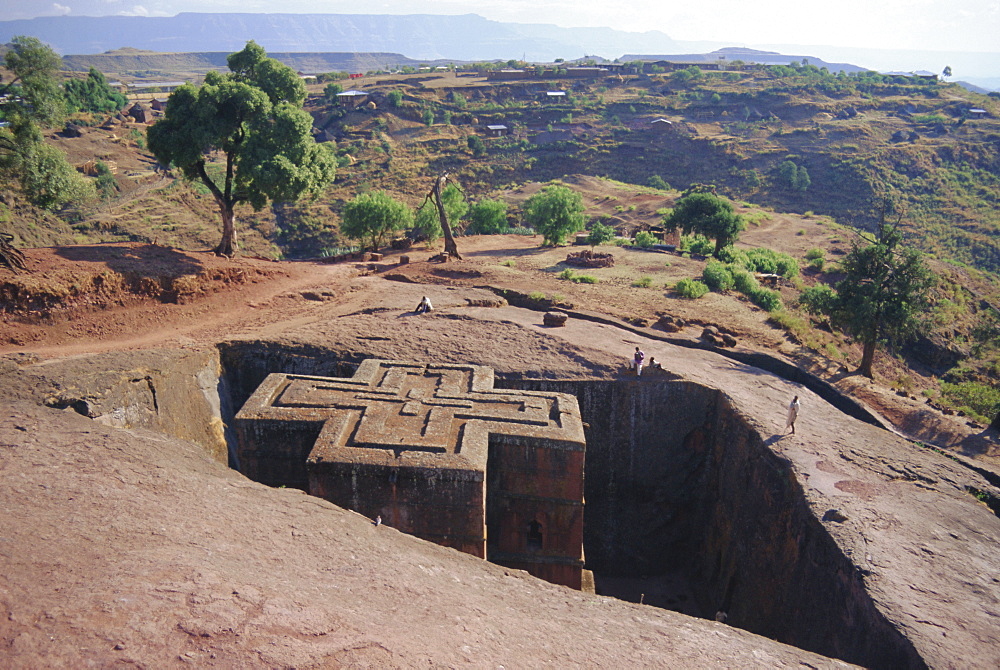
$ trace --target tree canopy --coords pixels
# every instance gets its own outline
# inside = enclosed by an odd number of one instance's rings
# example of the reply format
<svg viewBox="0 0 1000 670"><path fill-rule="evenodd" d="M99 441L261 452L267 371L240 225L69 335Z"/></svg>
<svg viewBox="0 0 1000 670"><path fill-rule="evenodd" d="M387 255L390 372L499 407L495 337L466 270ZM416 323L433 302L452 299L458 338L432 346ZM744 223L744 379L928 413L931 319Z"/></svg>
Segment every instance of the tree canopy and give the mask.
<svg viewBox="0 0 1000 670"><path fill-rule="evenodd" d="M93 186L70 165L61 151L45 143L39 127L60 123L66 111L64 98L56 78L60 65L60 59L52 50L36 38L20 36L13 38L4 59L5 66L14 76L0 86L0 116L9 126L0 129L0 169L19 183L24 194L33 204L49 209L55 209L67 203L84 200L94 195Z"/></svg>
<svg viewBox="0 0 1000 670"><path fill-rule="evenodd" d="M377 250L383 246L387 237L390 233L402 230L410 226L413 221L413 213L410 207L396 200L384 190L359 195L345 205L341 215L341 232L349 238L370 242L371 250Z"/></svg>
<svg viewBox="0 0 1000 670"><path fill-rule="evenodd" d="M467 230L468 234L501 234L510 228L507 219L507 204L500 200L485 199L472 204L469 209L468 216L470 223Z"/></svg>
<svg viewBox="0 0 1000 670"><path fill-rule="evenodd" d="M897 226L884 224L884 215L874 238L867 239L868 244L861 246L858 242L840 264L845 276L836 286L837 296L830 309L833 321L863 344L862 360L857 372L869 378L873 376L872 365L878 344L902 342L918 333L921 327L920 314L926 309L928 292L935 279L917 250L899 248L903 237Z"/></svg>
<svg viewBox="0 0 1000 670"><path fill-rule="evenodd" d="M528 198L523 207L525 221L544 236L544 245L561 245L568 235L584 229L585 225L584 207L582 196L577 192L564 186L554 184L545 187L542 191Z"/></svg>
<svg viewBox="0 0 1000 670"><path fill-rule="evenodd" d="M187 178L201 181L210 190L218 205L223 225L222 239L214 251L221 255L232 256L237 249L234 215L235 205L246 202L258 211L270 201L280 202L293 201L305 194L316 194L334 180L336 163L335 157L326 146L316 144L311 135L312 119L301 107L306 95L304 84L292 69L267 56L262 48L251 40L243 50L228 56L229 73L208 72L201 88L186 84L171 93L164 118L148 130L149 149L161 164L178 167ZM206 165L217 153L222 157L222 176L215 180L210 175Z"/></svg>
<svg viewBox="0 0 1000 670"><path fill-rule="evenodd" d="M663 218L663 225L670 231L681 229L684 234L696 233L715 240L716 246L713 256L718 257L722 249L734 243L738 238L739 233L746 229L746 221L735 212L731 203L726 199L709 192L693 192L685 195L677 201L672 211Z"/></svg>
<svg viewBox="0 0 1000 670"><path fill-rule="evenodd" d="M63 84L67 105L70 109L78 111L99 112L111 112L120 110L125 106L127 101L125 97L110 87L102 73L91 66L86 79L71 79Z"/></svg>

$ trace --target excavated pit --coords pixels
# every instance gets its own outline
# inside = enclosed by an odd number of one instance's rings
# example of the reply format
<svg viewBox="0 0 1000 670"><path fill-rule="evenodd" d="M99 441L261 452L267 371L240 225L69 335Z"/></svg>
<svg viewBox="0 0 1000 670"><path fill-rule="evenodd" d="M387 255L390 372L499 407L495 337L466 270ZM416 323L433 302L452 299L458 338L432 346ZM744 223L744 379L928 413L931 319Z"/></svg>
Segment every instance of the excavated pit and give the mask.
<svg viewBox="0 0 1000 670"><path fill-rule="evenodd" d="M584 545L587 569L593 570L598 593L715 619L791 645L869 667L924 667L912 645L874 606L858 570L834 542L809 507L805 495L788 464L773 452L722 392L689 382L642 380L616 381L569 381L506 379L497 373L496 388L572 393L578 399L587 437ZM222 344L220 391L225 423L272 371L323 376L350 376L365 355L262 342Z"/></svg>

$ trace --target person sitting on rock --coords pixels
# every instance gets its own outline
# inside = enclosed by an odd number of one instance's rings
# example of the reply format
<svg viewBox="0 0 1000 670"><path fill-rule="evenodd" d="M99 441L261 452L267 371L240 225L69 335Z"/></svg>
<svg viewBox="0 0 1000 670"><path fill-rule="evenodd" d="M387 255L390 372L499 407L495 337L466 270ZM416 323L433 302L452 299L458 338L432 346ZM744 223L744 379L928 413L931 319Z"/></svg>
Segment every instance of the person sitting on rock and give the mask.
<svg viewBox="0 0 1000 670"><path fill-rule="evenodd" d="M650 370L662 371L662 365L654 359L656 358L651 356L648 366Z"/></svg>
<svg viewBox="0 0 1000 670"><path fill-rule="evenodd" d="M418 304L415 310L415 314L419 314L432 311L433 308L431 303L427 296L423 296L422 300Z"/></svg>

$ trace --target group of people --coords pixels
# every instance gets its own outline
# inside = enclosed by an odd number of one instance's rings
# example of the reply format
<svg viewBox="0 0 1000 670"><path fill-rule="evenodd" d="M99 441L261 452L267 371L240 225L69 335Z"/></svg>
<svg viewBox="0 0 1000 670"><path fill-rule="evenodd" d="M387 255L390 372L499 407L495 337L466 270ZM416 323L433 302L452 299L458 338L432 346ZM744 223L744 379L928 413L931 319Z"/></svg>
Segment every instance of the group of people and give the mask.
<svg viewBox="0 0 1000 670"><path fill-rule="evenodd" d="M797 394L787 407L786 424L784 429L786 433L790 430L791 434L795 434L795 424L801 405ZM633 365L636 376L641 376L645 360L645 353L636 345L633 357ZM650 369L662 369L661 365L651 356L649 364Z"/></svg>
<svg viewBox="0 0 1000 670"><path fill-rule="evenodd" d="M645 358L645 353L636 346L633 358L633 367L637 376L641 376L642 370L644 366ZM652 356L647 367L650 369L662 370L662 365Z"/></svg>

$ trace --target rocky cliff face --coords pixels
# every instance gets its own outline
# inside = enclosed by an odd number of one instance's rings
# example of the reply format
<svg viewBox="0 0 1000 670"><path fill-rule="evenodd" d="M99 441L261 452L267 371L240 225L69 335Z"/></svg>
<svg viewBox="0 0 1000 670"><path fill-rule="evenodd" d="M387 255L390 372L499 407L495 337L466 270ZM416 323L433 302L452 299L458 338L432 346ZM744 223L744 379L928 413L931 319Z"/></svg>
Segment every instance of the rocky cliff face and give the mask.
<svg viewBox="0 0 1000 670"><path fill-rule="evenodd" d="M703 664L778 667L786 661L740 661L745 639L767 656L785 648L725 627L728 643L713 637L718 625L645 608L622 629L607 623L633 606L599 598L601 624L590 602L558 595L560 632L530 622L548 608L542 595L527 596L531 613L510 605L504 582L503 568L458 559L411 538L372 536L369 522L294 492L268 490L223 467L224 425L268 371L344 375L366 355L311 342L230 343L218 349L123 353L54 361L6 356L0 365L4 407L0 437L12 505L0 524L0 573L14 599L1 601L0 636L25 659L38 658L41 636L68 635L59 622L68 616L78 630L118 645L139 663L160 653L299 664L337 658L355 648L361 659L406 665L424 657L501 659L528 665L543 659L518 653L490 632L507 626L521 639L559 646L562 661ZM498 386L574 393L587 430L585 540L588 568L619 575L683 574L704 617L723 611L729 624L803 648L872 667L949 667L955 662L989 666L998 662L997 605L1000 600L1000 519L967 492L994 490L981 476L952 461L846 416L813 396L801 428L808 438L767 437L757 419L761 397L770 406L785 387L762 371L734 369L710 353L690 351L683 362L692 372L702 363L722 390L704 382L665 380L566 381L509 379ZM419 621L425 632L458 606L471 657L427 651L434 639L406 640L398 620ZM251 657L251 647L308 628L331 643ZM115 613L97 621L95 612L119 612L121 599L149 615L167 635L150 637ZM650 633L642 619L701 639L712 660L688 653L673 633ZM65 660L114 658L76 643L58 649ZM584 644L567 630L618 630ZM469 628L469 597L492 620ZM347 637L306 621L343 621ZM29 542L17 519L30 518L40 540ZM58 568L42 580L42 555L57 557ZM660 636L667 642L654 657L643 653ZM52 584L56 591L32 592L33 584ZM794 651L818 667L828 662ZM454 574L454 587L434 576ZM86 575L89 593L74 575ZM727 644L732 657L715 655Z"/></svg>

